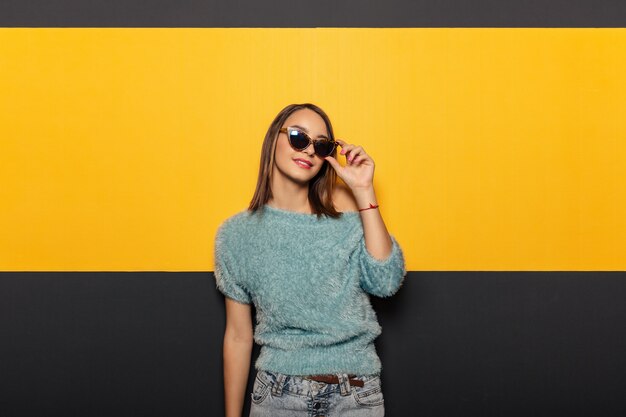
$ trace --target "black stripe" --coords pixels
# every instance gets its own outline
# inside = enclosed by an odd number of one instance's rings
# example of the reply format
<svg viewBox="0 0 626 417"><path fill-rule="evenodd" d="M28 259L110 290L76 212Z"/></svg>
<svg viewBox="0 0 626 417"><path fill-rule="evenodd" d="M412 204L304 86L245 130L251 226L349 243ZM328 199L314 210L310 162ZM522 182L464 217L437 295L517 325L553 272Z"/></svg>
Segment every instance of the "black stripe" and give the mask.
<svg viewBox="0 0 626 417"><path fill-rule="evenodd" d="M626 412L626 331L626 272L410 272L400 292L388 299L371 298L384 331L376 342L383 364L382 377L388 416L395 416L591 416L618 416ZM223 297L215 288L213 273L111 272L0 272L0 415L5 416L179 416L223 415L222 344L224 325ZM256 345L252 361L259 353Z"/></svg>
<svg viewBox="0 0 626 417"><path fill-rule="evenodd" d="M226 1L172 0L154 0L150 1L128 0L90 1L78 0L2 0L0 4L0 26L11 27L624 27L626 23L626 2L622 0L562 0L544 1L536 0L522 1L500 0L394 0L378 1L344 0L305 1L281 0L262 1L254 0Z"/></svg>

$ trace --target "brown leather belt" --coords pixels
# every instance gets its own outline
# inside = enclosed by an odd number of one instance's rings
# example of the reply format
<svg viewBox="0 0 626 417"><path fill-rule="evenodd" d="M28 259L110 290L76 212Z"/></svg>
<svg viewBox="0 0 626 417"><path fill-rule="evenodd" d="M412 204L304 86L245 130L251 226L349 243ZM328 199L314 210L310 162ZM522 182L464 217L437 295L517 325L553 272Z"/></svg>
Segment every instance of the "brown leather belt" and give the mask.
<svg viewBox="0 0 626 417"><path fill-rule="evenodd" d="M337 375L327 374L329 375L313 375L305 376L304 378L320 382L324 382L330 384L339 384L339 379ZM357 376L353 374L348 374L348 380L351 385L362 387L364 386L364 381L357 379L352 378Z"/></svg>

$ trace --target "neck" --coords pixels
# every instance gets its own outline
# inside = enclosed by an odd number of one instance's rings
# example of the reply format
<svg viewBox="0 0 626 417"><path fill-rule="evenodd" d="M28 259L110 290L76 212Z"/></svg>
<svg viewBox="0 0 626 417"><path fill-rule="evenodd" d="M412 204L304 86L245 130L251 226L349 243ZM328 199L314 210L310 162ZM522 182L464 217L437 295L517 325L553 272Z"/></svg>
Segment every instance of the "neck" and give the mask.
<svg viewBox="0 0 626 417"><path fill-rule="evenodd" d="M299 183L287 178L275 169L271 184L272 196L267 203L271 206L287 210L308 213L312 213L308 197L309 187L309 183Z"/></svg>

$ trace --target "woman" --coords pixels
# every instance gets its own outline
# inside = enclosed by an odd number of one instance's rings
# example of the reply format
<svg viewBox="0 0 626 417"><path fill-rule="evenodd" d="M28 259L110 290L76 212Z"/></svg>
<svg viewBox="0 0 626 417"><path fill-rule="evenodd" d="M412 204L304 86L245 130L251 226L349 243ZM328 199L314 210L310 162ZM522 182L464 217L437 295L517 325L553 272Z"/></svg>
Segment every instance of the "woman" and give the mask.
<svg viewBox="0 0 626 417"><path fill-rule="evenodd" d="M373 186L374 162L362 147L334 138L330 120L323 110L312 103L289 105L278 114L268 129L263 145L257 187L249 207L225 220L218 229L215 242L215 274L217 287L226 297L226 326L223 348L226 416L241 416L247 382L254 340L263 347L255 364L256 373L251 400L250 416L384 416L384 404L380 375L382 367L373 342L382 331L367 294L383 297L392 296L402 285L406 271L402 250L393 236L388 233L380 213ZM253 334L251 303L257 311L257 325ZM344 167L337 160L337 144L347 161ZM335 185L337 175L346 186Z"/></svg>

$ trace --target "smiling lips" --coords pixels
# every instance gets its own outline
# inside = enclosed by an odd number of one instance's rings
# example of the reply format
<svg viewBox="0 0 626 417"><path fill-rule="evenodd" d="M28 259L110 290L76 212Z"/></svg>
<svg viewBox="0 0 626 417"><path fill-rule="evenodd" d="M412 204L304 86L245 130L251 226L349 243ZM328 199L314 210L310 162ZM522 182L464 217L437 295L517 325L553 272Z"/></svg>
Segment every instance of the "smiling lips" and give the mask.
<svg viewBox="0 0 626 417"><path fill-rule="evenodd" d="M297 165L301 167L306 169L310 169L312 165L312 163L308 161L304 160L300 158L295 158L294 161Z"/></svg>

